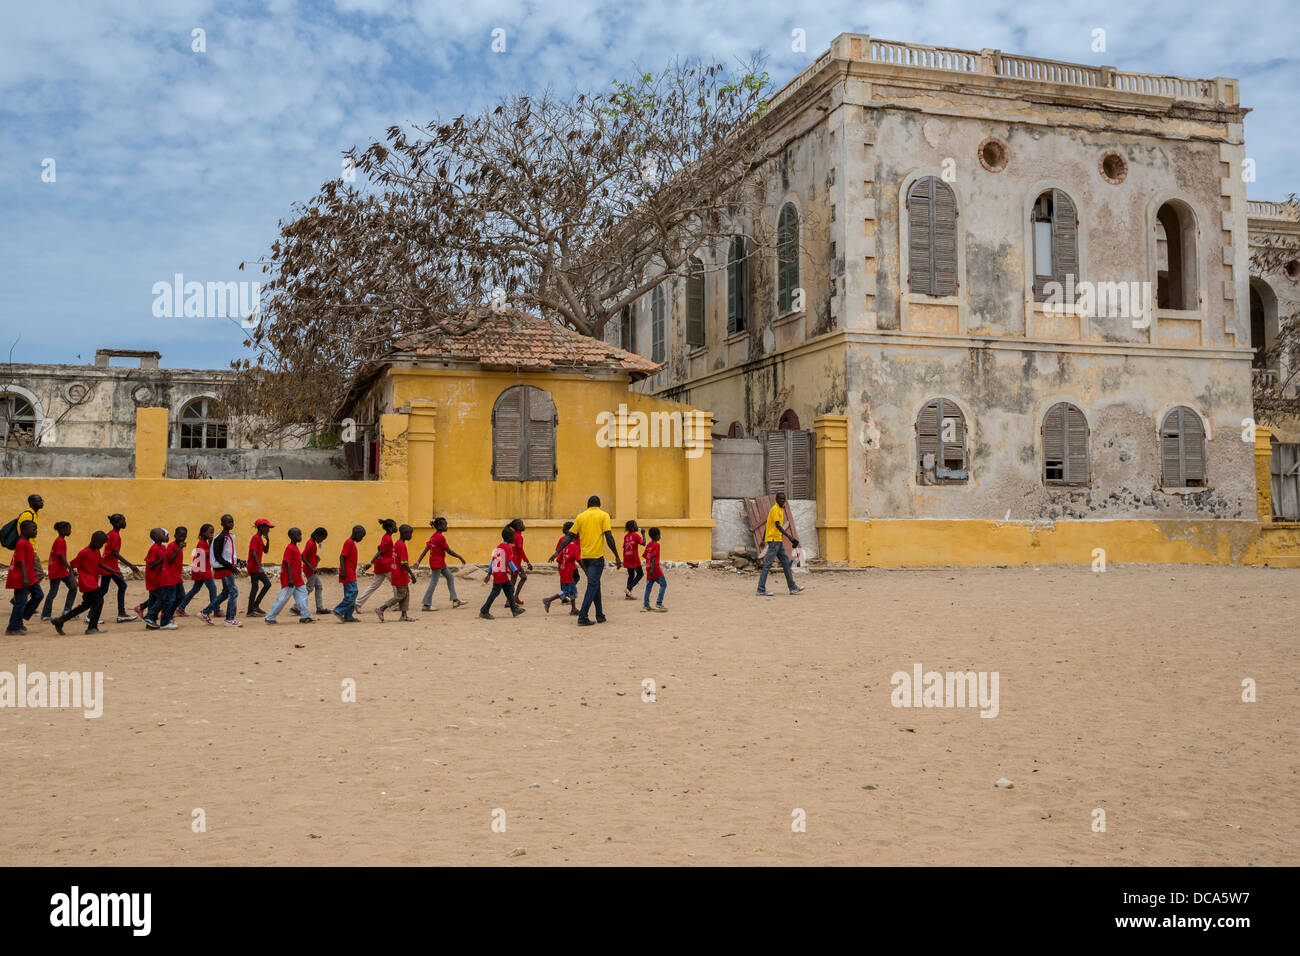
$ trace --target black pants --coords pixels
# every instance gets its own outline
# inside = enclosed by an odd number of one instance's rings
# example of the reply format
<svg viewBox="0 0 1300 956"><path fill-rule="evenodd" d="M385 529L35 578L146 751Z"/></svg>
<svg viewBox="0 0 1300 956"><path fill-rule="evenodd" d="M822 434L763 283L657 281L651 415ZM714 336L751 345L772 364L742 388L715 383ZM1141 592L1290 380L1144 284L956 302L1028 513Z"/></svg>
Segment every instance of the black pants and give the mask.
<svg viewBox="0 0 1300 956"><path fill-rule="evenodd" d="M99 590L101 596L106 598L111 583L116 582L117 586L117 616L122 617L126 616L125 599L127 585L123 575L119 572L111 572L102 578Z"/></svg>
<svg viewBox="0 0 1300 956"><path fill-rule="evenodd" d="M57 620L63 623L75 617L84 611L89 611L88 630L97 629L99 623L103 605L103 595L100 589L81 593L81 603L63 614Z"/></svg>
<svg viewBox="0 0 1300 956"><path fill-rule="evenodd" d="M63 608L65 613L73 606L76 595L75 577L69 576L64 578L50 579L50 590L46 598L41 615L42 619L51 618L52 610L56 595L61 585L66 589L67 593Z"/></svg>
<svg viewBox="0 0 1300 956"><path fill-rule="evenodd" d="M271 581L264 571L250 572L250 590L248 608L249 615L256 609L260 609L260 601L265 597L271 586Z"/></svg>
<svg viewBox="0 0 1300 956"><path fill-rule="evenodd" d="M485 603L481 609L481 613L487 613L491 607L498 595L504 592L508 605L512 612L518 609L514 597L514 588L511 582L508 581L500 583L494 583L490 594Z"/></svg>
<svg viewBox="0 0 1300 956"><path fill-rule="evenodd" d="M642 566L638 565L627 569L628 580L626 590L630 592L644 577L644 571Z"/></svg>

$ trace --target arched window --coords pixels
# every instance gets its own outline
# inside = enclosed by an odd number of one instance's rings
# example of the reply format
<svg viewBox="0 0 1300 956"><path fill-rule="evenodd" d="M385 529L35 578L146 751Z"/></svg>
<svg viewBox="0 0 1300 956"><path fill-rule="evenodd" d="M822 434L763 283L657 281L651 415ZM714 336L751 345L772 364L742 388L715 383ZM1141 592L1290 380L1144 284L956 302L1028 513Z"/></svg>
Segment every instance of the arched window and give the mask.
<svg viewBox="0 0 1300 956"><path fill-rule="evenodd" d="M783 315L796 309L795 296L800 283L800 266L799 221L798 214L793 204L787 203L781 210L778 222L777 243L777 315Z"/></svg>
<svg viewBox="0 0 1300 956"><path fill-rule="evenodd" d="M630 304L623 308L620 318L620 347L626 351L636 353L635 330L635 312L634 305Z"/></svg>
<svg viewBox="0 0 1300 956"><path fill-rule="evenodd" d="M950 187L936 176L920 178L909 188L907 198L908 222L908 279L910 292L939 296L951 296L957 294L957 205L955 195Z"/></svg>
<svg viewBox="0 0 1300 956"><path fill-rule="evenodd" d="M1044 483L1053 486L1086 486L1089 482L1089 429L1085 415L1080 409L1071 403L1063 402L1052 405L1045 416L1041 429L1043 448Z"/></svg>
<svg viewBox="0 0 1300 956"><path fill-rule="evenodd" d="M1161 309L1180 310L1195 310L1200 307L1196 273L1196 227L1191 209L1180 201L1169 201L1162 205L1157 212L1155 227L1157 242L1157 307Z"/></svg>
<svg viewBox="0 0 1300 956"><path fill-rule="evenodd" d="M1274 356L1271 361L1268 352L1276 345L1278 334L1278 303L1276 295L1266 282L1256 277L1251 277L1249 287L1250 318L1251 324L1251 343L1254 353L1252 365L1257 375L1268 370L1278 371L1278 357Z"/></svg>
<svg viewBox="0 0 1300 956"><path fill-rule="evenodd" d="M735 235L730 240L727 275L728 315L727 331L729 335L743 331L747 328L750 309L750 292L749 243L744 235Z"/></svg>
<svg viewBox="0 0 1300 956"><path fill-rule="evenodd" d="M665 341L667 320L666 311L666 293L662 283L652 290L651 299L651 361L658 363L664 363L666 355L666 345Z"/></svg>
<svg viewBox="0 0 1300 956"><path fill-rule="evenodd" d="M35 409L30 401L23 396L12 392L2 392L0 396L0 444L6 447L23 446L31 446L36 443L37 421Z"/></svg>
<svg viewBox="0 0 1300 956"><path fill-rule="evenodd" d="M1205 453L1205 434L1202 420L1196 412L1189 408L1181 406L1170 411L1164 418L1160 431L1161 482L1163 487L1206 487Z"/></svg>
<svg viewBox="0 0 1300 956"><path fill-rule="evenodd" d="M705 304L705 270L702 262L697 256L690 259L690 270L686 285L686 343L689 348L703 347L706 343Z"/></svg>
<svg viewBox="0 0 1300 956"><path fill-rule="evenodd" d="M966 441L966 427L963 413L955 403L947 399L937 398L929 401L923 406L916 423L917 443L918 480L921 485L965 484L968 476Z"/></svg>
<svg viewBox="0 0 1300 956"><path fill-rule="evenodd" d="M736 439L745 437L744 428L741 422L737 421L732 421L728 427L727 434L728 438Z"/></svg>
<svg viewBox="0 0 1300 956"><path fill-rule="evenodd" d="M799 419L796 413L791 409L786 409L782 414L779 420L778 427L779 430L798 430L800 427Z"/></svg>
<svg viewBox="0 0 1300 956"><path fill-rule="evenodd" d="M178 421L178 446L183 449L225 449L228 444L228 425L218 403L212 398L198 398L189 402L182 408Z"/></svg>
<svg viewBox="0 0 1300 956"><path fill-rule="evenodd" d="M493 454L492 478L497 481L550 481L556 478L556 435L557 415L553 400L547 391L531 386L519 385L507 389L496 399L492 414Z"/></svg>
<svg viewBox="0 0 1300 956"><path fill-rule="evenodd" d="M1035 301L1045 301L1049 296L1046 287L1053 282L1060 286L1059 290L1053 289L1058 301L1073 301L1064 297L1078 282L1078 264L1077 209L1071 198L1063 190L1051 189L1041 194L1036 201L1032 212L1033 234L1033 297ZM1074 283L1066 281L1069 276L1074 276Z"/></svg>

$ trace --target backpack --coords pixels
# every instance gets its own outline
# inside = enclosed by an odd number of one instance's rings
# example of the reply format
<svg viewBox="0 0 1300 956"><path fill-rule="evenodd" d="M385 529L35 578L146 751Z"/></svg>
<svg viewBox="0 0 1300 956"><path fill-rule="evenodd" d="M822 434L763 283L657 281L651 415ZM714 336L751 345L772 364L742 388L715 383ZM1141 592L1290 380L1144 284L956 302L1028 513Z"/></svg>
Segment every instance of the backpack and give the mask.
<svg viewBox="0 0 1300 956"><path fill-rule="evenodd" d="M224 555L227 541L230 536L228 532L223 532L216 537L212 543L210 551L212 565L214 570L218 568L225 569L234 570L233 566L225 562Z"/></svg>
<svg viewBox="0 0 1300 956"><path fill-rule="evenodd" d="M20 537L19 528L19 518L14 518L0 528L0 545L9 550L13 550L16 546Z"/></svg>

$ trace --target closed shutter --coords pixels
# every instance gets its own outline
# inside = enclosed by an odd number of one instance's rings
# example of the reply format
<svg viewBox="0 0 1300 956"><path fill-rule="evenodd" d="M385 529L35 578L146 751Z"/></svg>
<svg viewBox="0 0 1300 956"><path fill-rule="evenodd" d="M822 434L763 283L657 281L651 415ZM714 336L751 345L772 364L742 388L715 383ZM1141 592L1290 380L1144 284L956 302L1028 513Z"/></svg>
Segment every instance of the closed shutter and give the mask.
<svg viewBox="0 0 1300 956"><path fill-rule="evenodd" d="M766 468L767 494L772 495L781 492L791 495L787 487L789 460L786 431L767 431L765 443L767 453Z"/></svg>
<svg viewBox="0 0 1300 956"><path fill-rule="evenodd" d="M1089 430L1086 419L1081 410L1072 405L1066 405L1064 414L1066 443L1065 480L1069 485L1085 485L1089 483L1089 469L1088 446Z"/></svg>
<svg viewBox="0 0 1300 956"><path fill-rule="evenodd" d="M934 286L932 294L940 296L952 296L957 294L957 208L955 195L948 185L938 180L934 180L933 239Z"/></svg>
<svg viewBox="0 0 1300 956"><path fill-rule="evenodd" d="M807 431L785 430L789 444L789 464L790 472L787 496L793 499L808 499L813 497L812 468L813 459L812 448L812 433Z"/></svg>
<svg viewBox="0 0 1300 956"><path fill-rule="evenodd" d="M964 471L966 467L964 415L953 403L941 401L941 414L940 437L942 448L942 466L949 471ZM939 477L959 480L964 479L964 475L949 475L938 473ZM944 439L951 434L952 441Z"/></svg>
<svg viewBox="0 0 1300 956"><path fill-rule="evenodd" d="M1065 482L1067 473L1066 458L1066 437L1064 404L1056 404L1050 408L1044 420L1042 432L1044 468L1044 481L1053 484Z"/></svg>
<svg viewBox="0 0 1300 956"><path fill-rule="evenodd" d="M1205 480L1204 431L1200 417L1190 409L1180 408L1184 467L1183 472L1185 485L1203 485Z"/></svg>
<svg viewBox="0 0 1300 956"><path fill-rule="evenodd" d="M942 399L933 399L923 407L917 421L917 455L918 481L923 484L964 484L968 476L966 453L966 428L963 414L955 403ZM926 456L931 456L930 469L926 467Z"/></svg>
<svg viewBox="0 0 1300 956"><path fill-rule="evenodd" d="M1065 192L1054 188L1053 193L1052 235L1053 269L1055 281L1061 283L1063 290L1071 286L1066 277L1074 276L1074 285L1078 284L1078 271L1077 210L1071 198Z"/></svg>
<svg viewBox="0 0 1300 956"><path fill-rule="evenodd" d="M1088 441L1089 431L1086 418L1080 409L1069 403L1058 403L1050 408L1044 419L1042 432L1043 444L1044 476L1045 483L1059 485L1087 485L1089 478Z"/></svg>
<svg viewBox="0 0 1300 956"><path fill-rule="evenodd" d="M1181 406L1168 413L1161 428L1160 449L1163 485L1173 487L1203 486L1205 482L1204 428L1199 416L1191 409Z"/></svg>
<svg viewBox="0 0 1300 956"><path fill-rule="evenodd" d="M705 276L703 264L698 258L692 258L690 275L687 281L686 300L687 321L686 325L687 347L697 347L705 345Z"/></svg>
<svg viewBox="0 0 1300 956"><path fill-rule="evenodd" d="M934 478L934 470L940 465L939 428L940 400L932 400L923 407L917 425L918 438L917 445L918 456L917 461L918 472L923 482ZM926 457L930 456L929 468L926 467Z"/></svg>
<svg viewBox="0 0 1300 956"><path fill-rule="evenodd" d="M526 440L528 455L528 469L527 480L554 480L556 476L556 412L550 394L538 388L526 387L530 412Z"/></svg>
<svg viewBox="0 0 1300 956"><path fill-rule="evenodd" d="M524 481L523 442L523 409L524 387L518 386L506 390L498 400L492 415L493 439L493 479L503 481Z"/></svg>
<svg viewBox="0 0 1300 956"><path fill-rule="evenodd" d="M931 257L932 247L932 228L930 191L932 178L925 178L913 183L908 194L908 220L909 234L908 245L909 291L916 293L931 294L933 273Z"/></svg>

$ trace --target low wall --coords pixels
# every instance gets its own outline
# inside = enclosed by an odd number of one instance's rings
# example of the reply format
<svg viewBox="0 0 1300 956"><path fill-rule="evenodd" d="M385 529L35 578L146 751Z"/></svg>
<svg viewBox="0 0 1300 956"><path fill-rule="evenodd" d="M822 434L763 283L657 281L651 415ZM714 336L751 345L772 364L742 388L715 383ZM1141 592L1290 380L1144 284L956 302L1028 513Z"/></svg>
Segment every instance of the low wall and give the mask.
<svg viewBox="0 0 1300 956"><path fill-rule="evenodd" d="M46 477L53 476L131 478L134 473L134 449L44 446L33 448L8 448L0 456L0 477Z"/></svg>
<svg viewBox="0 0 1300 956"><path fill-rule="evenodd" d="M240 449L168 450L167 477L181 479L188 478L189 466L194 465L202 472L201 477L216 479L273 480L349 480L350 476L342 449Z"/></svg>
<svg viewBox="0 0 1300 956"><path fill-rule="evenodd" d="M713 501L712 513L714 521L712 552L725 552L737 547L754 548L753 537L749 530L747 514L742 499L726 499L718 498ZM794 528L804 549L806 561L820 557L816 524L817 516L817 501L809 499L787 500L792 515Z"/></svg>

